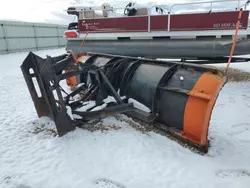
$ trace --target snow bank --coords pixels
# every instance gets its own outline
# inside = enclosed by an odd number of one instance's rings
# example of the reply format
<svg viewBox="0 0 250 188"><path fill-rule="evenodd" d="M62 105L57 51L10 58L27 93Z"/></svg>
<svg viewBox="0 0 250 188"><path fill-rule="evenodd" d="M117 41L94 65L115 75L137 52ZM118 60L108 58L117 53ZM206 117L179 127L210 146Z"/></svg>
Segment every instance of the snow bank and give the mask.
<svg viewBox="0 0 250 188"><path fill-rule="evenodd" d="M70 106L66 106L67 113L69 117L73 120L74 120L73 113L72 115L72 110Z"/></svg>
<svg viewBox="0 0 250 188"><path fill-rule="evenodd" d="M82 107L76 109L76 111L84 112L93 107L97 104L96 103L95 101L86 101L88 102L84 102Z"/></svg>
<svg viewBox="0 0 250 188"><path fill-rule="evenodd" d="M97 106L90 111L93 111L101 110L106 107L108 103L115 102L116 102L115 98L111 96L109 96L102 101L105 103L101 104L103 105ZM96 104L96 102L94 101L87 101L85 102L84 102L82 107L76 109L76 111L82 111L82 112L86 111L91 108L95 106ZM122 100L126 98L124 95L123 97L121 97Z"/></svg>
<svg viewBox="0 0 250 188"><path fill-rule="evenodd" d="M116 102L116 100L113 96L109 96L103 100L103 102L108 103L112 102ZM126 96L121 96L119 97L123 100L126 99ZM119 96L119 92L118 90L118 94Z"/></svg>
<svg viewBox="0 0 250 188"><path fill-rule="evenodd" d="M135 100L136 99L129 98L128 103L133 103L134 107L143 111L147 112L148 113L152 111L147 107L141 103Z"/></svg>
<svg viewBox="0 0 250 188"><path fill-rule="evenodd" d="M107 103L105 103L92 109L91 111L96 111L104 109L107 105Z"/></svg>

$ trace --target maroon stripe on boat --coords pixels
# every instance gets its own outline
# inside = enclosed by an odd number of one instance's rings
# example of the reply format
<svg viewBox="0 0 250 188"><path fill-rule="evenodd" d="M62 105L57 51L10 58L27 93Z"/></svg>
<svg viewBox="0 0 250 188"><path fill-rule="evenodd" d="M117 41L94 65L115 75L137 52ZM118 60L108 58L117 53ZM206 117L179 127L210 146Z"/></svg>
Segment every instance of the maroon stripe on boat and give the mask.
<svg viewBox="0 0 250 188"><path fill-rule="evenodd" d="M231 12L203 13L197 14L187 14L171 15L170 25L171 24L170 31L188 31L211 30L230 30L235 28L238 16L238 11L233 11ZM148 16L141 16L139 17L131 17L109 18L89 19L79 20L78 25L80 32L100 32L104 33L115 32L133 32L148 31ZM150 17L150 31L167 31L168 25L168 15L154 15ZM241 25L240 29L246 29L248 24L249 11L243 11L243 13L241 21Z"/></svg>
<svg viewBox="0 0 250 188"><path fill-rule="evenodd" d="M156 15L158 16L154 15L156 16L152 16L150 17L151 21L150 19L151 30L167 30L168 26L168 15Z"/></svg>
<svg viewBox="0 0 250 188"><path fill-rule="evenodd" d="M231 12L210 13L190 14L185 14L175 15L171 16L171 21L170 25L171 31L175 31L200 30L228 30L236 28L236 24L238 19L238 11L235 11ZM242 16L241 23L241 29L246 29L248 24L248 21L249 11L244 11Z"/></svg>
<svg viewBox="0 0 250 188"><path fill-rule="evenodd" d="M79 30L82 31L90 31L88 32L95 31L107 32L114 31L143 31L147 30L148 26L148 17L144 16L142 17L127 17L113 18L109 18L91 19L79 20L78 25Z"/></svg>

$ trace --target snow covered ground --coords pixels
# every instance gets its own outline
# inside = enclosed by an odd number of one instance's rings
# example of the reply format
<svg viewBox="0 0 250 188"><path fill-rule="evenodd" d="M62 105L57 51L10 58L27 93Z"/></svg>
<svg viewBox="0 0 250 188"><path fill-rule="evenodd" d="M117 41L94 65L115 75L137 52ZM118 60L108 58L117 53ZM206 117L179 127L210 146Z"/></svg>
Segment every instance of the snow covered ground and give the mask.
<svg viewBox="0 0 250 188"><path fill-rule="evenodd" d="M108 126L115 126L116 130L90 132L79 128L63 137L53 137L53 131L45 131L39 132L38 128L54 128L53 123L46 118L38 119L24 80L21 73L20 66L27 53L0 55L0 167L0 188L104 188L116 188L120 187L133 188L185 188L189 187L210 188L224 187L231 188L250 188L250 82L234 83L227 83L220 94L212 116L209 133L211 144L209 152L204 156L194 153L163 136L153 133L142 133L135 130L125 121L111 117L103 119L102 124ZM43 56L47 54L53 55L64 53L63 49L34 52ZM250 64L244 64L244 70L249 68ZM112 180L114 184L104 181L105 179Z"/></svg>

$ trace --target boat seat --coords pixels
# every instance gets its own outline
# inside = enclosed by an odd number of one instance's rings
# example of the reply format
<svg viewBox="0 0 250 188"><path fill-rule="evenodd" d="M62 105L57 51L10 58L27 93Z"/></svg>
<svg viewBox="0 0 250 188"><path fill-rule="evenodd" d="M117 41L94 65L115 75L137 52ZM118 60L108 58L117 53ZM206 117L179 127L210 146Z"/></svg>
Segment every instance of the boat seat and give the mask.
<svg viewBox="0 0 250 188"><path fill-rule="evenodd" d="M108 13L111 9L111 6L107 3L103 3L101 7L102 7L102 12L100 12L100 13L93 10L89 10L84 12L80 12L79 15L79 19L90 18L99 18L108 17Z"/></svg>
<svg viewBox="0 0 250 188"><path fill-rule="evenodd" d="M101 5L102 9L102 16L104 17L108 17L109 13L108 13L111 9L111 7L109 3L104 3Z"/></svg>
<svg viewBox="0 0 250 188"><path fill-rule="evenodd" d="M148 9L146 8L138 8L136 12L135 16L144 15L148 15Z"/></svg>
<svg viewBox="0 0 250 188"><path fill-rule="evenodd" d="M88 10L90 11L79 12L79 19L90 18L103 18L104 17L102 13L95 12L94 10Z"/></svg>
<svg viewBox="0 0 250 188"><path fill-rule="evenodd" d="M79 19L90 18L94 18L95 17L95 13L94 10L90 10L90 11L79 12Z"/></svg>

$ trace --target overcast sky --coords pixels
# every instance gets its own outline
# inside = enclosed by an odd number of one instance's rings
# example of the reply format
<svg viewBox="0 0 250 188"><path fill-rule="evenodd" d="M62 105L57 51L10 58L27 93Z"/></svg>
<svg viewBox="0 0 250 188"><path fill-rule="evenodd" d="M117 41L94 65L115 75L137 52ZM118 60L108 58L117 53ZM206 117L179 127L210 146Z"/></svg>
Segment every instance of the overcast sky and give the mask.
<svg viewBox="0 0 250 188"><path fill-rule="evenodd" d="M0 20L17 20L35 22L42 22L51 23L66 24L74 18L68 15L64 10L68 7L77 4L80 0L0 0ZM111 4L111 6L124 6L130 1L120 0L108 0L104 1L94 0L82 0L83 4L84 5L88 6L92 5L97 6L104 2L107 2ZM164 4L170 4L190 2L209 1L207 0L156 0L152 1L144 0L133 0L133 2L139 3ZM232 8L237 6L237 2L222 2L224 3L219 3L213 4L217 8ZM183 6L175 9L174 11L182 10L183 11L191 10L192 9L201 10L207 7L202 6L192 6ZM247 0L242 0L240 4L244 4Z"/></svg>

